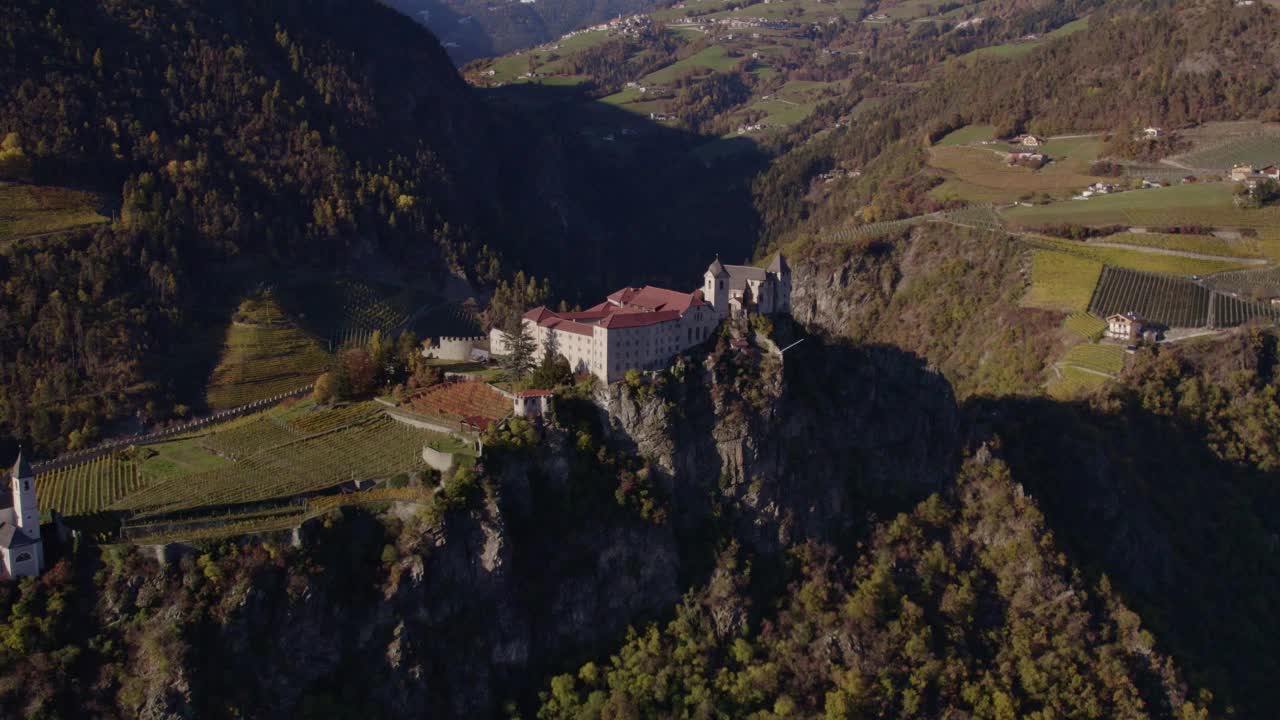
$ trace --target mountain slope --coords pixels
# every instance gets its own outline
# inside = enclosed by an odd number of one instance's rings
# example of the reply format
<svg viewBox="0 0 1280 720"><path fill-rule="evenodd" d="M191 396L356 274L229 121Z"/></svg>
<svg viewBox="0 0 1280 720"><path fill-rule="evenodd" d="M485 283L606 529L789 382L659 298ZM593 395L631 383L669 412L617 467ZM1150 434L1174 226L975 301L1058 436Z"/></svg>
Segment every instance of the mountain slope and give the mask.
<svg viewBox="0 0 1280 720"><path fill-rule="evenodd" d="M191 402L190 378L177 376L170 352L234 310L238 292L302 272L371 268L437 284L449 272L492 283L503 268L484 240L503 236L525 201L504 202L519 173L506 173L494 136L508 136L464 86L434 37L391 10L372 2L207 4L190 2L143 3L86 1L58 5L22 1L10 7L0 41L0 135L11 137L30 161L25 180L98 190L116 210L116 222L52 237L17 238L0 247L0 267L8 281L0 292L0 337L5 359L0 374L0 425L40 449L64 447L73 431L81 441L99 435L103 422L142 409L142 420L165 418L174 402ZM511 243L538 229L525 216Z"/></svg>
<svg viewBox="0 0 1280 720"><path fill-rule="evenodd" d="M545 43L573 30L606 21L618 16L648 11L658 3L650 0L390 0L389 5L427 26L440 38L452 58L459 64L482 57L500 55Z"/></svg>

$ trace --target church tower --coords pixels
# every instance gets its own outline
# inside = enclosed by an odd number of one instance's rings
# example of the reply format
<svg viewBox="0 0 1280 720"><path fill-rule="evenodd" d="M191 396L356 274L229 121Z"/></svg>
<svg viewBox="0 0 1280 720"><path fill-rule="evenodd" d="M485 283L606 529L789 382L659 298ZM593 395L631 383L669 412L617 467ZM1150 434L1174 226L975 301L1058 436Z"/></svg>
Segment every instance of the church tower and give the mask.
<svg viewBox="0 0 1280 720"><path fill-rule="evenodd" d="M15 525L33 540L40 540L40 531L39 512L36 494L34 473L20 451L13 469L11 479Z"/></svg>
<svg viewBox="0 0 1280 720"><path fill-rule="evenodd" d="M0 577L38 576L44 567L43 546L40 537L39 511L36 496L35 476L20 450L18 458L11 472L11 497L0 500L4 504L0 506Z"/></svg>
<svg viewBox="0 0 1280 720"><path fill-rule="evenodd" d="M730 275L717 256L704 275L703 295L705 300L712 305L718 317L725 317L729 314Z"/></svg>
<svg viewBox="0 0 1280 720"><path fill-rule="evenodd" d="M767 271L775 282L773 312L790 313L791 307L790 303L792 287L791 278L791 269L780 251L768 267Z"/></svg>

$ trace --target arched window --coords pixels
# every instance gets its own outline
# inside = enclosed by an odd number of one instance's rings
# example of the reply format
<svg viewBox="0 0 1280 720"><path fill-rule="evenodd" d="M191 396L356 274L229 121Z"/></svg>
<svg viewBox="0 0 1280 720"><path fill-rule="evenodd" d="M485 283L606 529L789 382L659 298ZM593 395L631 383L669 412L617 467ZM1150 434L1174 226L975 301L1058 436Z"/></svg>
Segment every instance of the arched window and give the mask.
<svg viewBox="0 0 1280 720"><path fill-rule="evenodd" d="M14 560L15 564L18 563L28 562L32 560L32 555L28 552L22 552L17 554Z"/></svg>

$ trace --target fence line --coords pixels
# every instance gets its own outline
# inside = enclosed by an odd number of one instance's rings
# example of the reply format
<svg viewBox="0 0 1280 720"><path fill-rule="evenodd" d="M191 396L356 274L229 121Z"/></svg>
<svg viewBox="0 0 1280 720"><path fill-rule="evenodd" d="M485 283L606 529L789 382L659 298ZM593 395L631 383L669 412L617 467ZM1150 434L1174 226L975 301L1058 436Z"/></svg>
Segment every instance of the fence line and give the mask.
<svg viewBox="0 0 1280 720"><path fill-rule="evenodd" d="M125 447L152 444L268 408L290 398L301 396L313 389L314 383L309 383L303 387L226 410L216 412L204 417L175 426L147 433L110 439L94 446L61 455L49 460L31 464L35 473L49 472L98 458Z"/></svg>

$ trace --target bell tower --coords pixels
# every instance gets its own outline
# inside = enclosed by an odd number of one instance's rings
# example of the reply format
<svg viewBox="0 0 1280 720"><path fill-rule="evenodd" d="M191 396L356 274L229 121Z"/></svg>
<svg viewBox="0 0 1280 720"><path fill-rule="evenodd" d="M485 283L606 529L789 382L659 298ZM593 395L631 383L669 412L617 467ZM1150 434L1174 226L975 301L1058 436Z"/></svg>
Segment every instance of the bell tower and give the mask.
<svg viewBox="0 0 1280 720"><path fill-rule="evenodd" d="M717 256L704 274L703 294L706 301L712 305L718 317L726 317L729 310L729 283L730 275Z"/></svg>
<svg viewBox="0 0 1280 720"><path fill-rule="evenodd" d="M22 530L24 534L35 540L39 540L40 536L39 512L36 493L35 476L20 449L17 461L13 467L11 485L15 525Z"/></svg>

